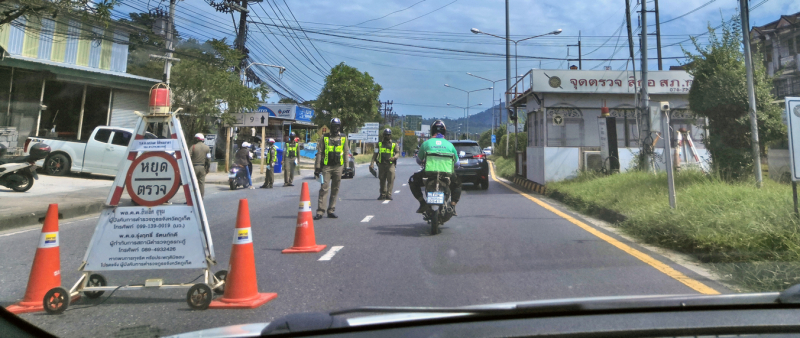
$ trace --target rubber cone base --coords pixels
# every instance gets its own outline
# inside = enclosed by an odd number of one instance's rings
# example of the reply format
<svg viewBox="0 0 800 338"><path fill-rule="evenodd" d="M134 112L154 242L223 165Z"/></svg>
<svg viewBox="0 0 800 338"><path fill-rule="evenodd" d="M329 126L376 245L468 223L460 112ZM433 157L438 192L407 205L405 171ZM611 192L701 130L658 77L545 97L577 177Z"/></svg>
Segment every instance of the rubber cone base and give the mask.
<svg viewBox="0 0 800 338"><path fill-rule="evenodd" d="M282 253L286 254L293 253L314 253L319 252L325 249L327 245L314 245L316 246L304 247L294 247L282 250Z"/></svg>
<svg viewBox="0 0 800 338"><path fill-rule="evenodd" d="M256 308L276 298L277 298L277 293L258 293L256 297L248 300L224 300L226 299L214 300L212 301L209 306L210 309L251 309Z"/></svg>
<svg viewBox="0 0 800 338"><path fill-rule="evenodd" d="M6 310L14 314L30 313L37 312L44 312L43 300L39 302L20 302L6 307ZM72 297L70 303L74 303L80 300L81 298L80 294Z"/></svg>

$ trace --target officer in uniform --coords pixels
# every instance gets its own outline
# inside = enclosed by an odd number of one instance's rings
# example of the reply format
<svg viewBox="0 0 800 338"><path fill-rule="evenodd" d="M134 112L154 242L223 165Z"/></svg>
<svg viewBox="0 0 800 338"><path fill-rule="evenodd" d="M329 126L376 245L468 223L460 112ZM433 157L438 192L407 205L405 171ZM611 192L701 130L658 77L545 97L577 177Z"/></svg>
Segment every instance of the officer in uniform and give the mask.
<svg viewBox="0 0 800 338"><path fill-rule="evenodd" d="M268 141L268 146L265 150L266 171L266 175L265 180L261 188L266 188L270 189L273 188L274 178L274 166L277 161L277 156L275 146L274 148L275 140L271 138Z"/></svg>
<svg viewBox="0 0 800 338"><path fill-rule="evenodd" d="M247 142L243 142L241 148L234 154L235 160L235 164L243 168L247 172L248 184L249 189L255 189L252 185L251 171L252 165L252 161L253 156L249 149L251 145Z"/></svg>
<svg viewBox="0 0 800 338"><path fill-rule="evenodd" d="M205 178L209 168L211 156L209 147L204 143L205 139L204 135L198 132L195 136L195 144L193 144L190 150L190 156L194 169L201 195L201 199L204 195Z"/></svg>
<svg viewBox="0 0 800 338"><path fill-rule="evenodd" d="M392 130L388 128L383 131L383 140L378 145L375 150L370 167L372 167L376 161L378 163L380 186L380 194L377 200L392 200L393 185L395 177L395 172L396 162L399 156L399 148L396 143L392 142Z"/></svg>
<svg viewBox="0 0 800 338"><path fill-rule="evenodd" d="M289 136L285 146L286 150L283 157L284 186L293 186L293 179L295 174L295 170L299 156L299 150L303 150L303 145L299 144L298 140L296 133L292 132ZM298 172L299 175L299 169Z"/></svg>
<svg viewBox="0 0 800 338"><path fill-rule="evenodd" d="M333 118L330 123L331 132L324 134L322 139L318 143L314 174L315 178L323 177L323 183L320 188L318 202L318 206L314 220L320 220L326 211L329 218L339 218L334 214L346 155L349 154L349 147L345 136L341 131L341 120L338 118ZM326 199L329 189L331 194L329 201Z"/></svg>

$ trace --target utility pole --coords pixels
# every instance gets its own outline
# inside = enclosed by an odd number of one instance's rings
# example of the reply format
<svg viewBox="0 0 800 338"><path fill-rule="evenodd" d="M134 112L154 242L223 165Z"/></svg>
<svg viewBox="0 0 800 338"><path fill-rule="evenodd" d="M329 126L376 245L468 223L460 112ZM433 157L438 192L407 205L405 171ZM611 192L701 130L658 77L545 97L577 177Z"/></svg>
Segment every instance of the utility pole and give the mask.
<svg viewBox="0 0 800 338"><path fill-rule="evenodd" d="M569 53L569 47L577 47L578 49L578 58L576 59L569 59L566 61L577 61L579 62L578 69L581 70L582 68L582 60L581 39L581 33L579 30L579 40L577 44L571 45L567 45L568 49L568 55Z"/></svg>
<svg viewBox="0 0 800 338"><path fill-rule="evenodd" d="M642 86L641 90L642 100L642 112L645 140L651 133L651 119L649 106L648 85L648 69L647 24L647 14L646 5L647 1L643 0L641 3L641 24L642 28L641 37L641 52ZM650 162L652 155L648 153L644 153L645 165L650 169ZM664 139L670 136L668 135L663 135ZM643 147L649 146L643 143ZM665 156L670 156L669 154L665 154Z"/></svg>
<svg viewBox="0 0 800 338"><path fill-rule="evenodd" d="M510 102L510 89L512 85L510 73L510 42L511 44L510 36L509 13L509 0L505 0L505 19L506 33L505 37L506 43L506 92L506 103ZM506 150L505 154L508 155L508 145L509 131L506 127L507 135ZM507 107L505 108L508 110L511 108ZM511 121L510 117L508 120ZM511 113L510 111L507 113Z"/></svg>
<svg viewBox="0 0 800 338"><path fill-rule="evenodd" d="M659 9L658 0L654 0L655 11L656 29L656 35L658 66L658 71L662 70L662 62L661 39L661 33L660 26Z"/></svg>
<svg viewBox="0 0 800 338"><path fill-rule="evenodd" d="M166 56L156 55L153 54L149 55L151 59L165 60L164 70L162 80L169 86L172 62L177 62L181 60L173 57L174 37L174 21L176 0L170 0L170 6L167 24L165 40L165 46L167 50Z"/></svg>
<svg viewBox="0 0 800 338"><path fill-rule="evenodd" d="M754 84L751 52L750 47L749 24L749 10L747 0L740 0L740 10L741 26L743 34L743 40L746 71L746 79L751 129L752 154L754 162L754 172L758 189L762 187L762 177L760 151L758 130L756 110L756 100L754 90Z"/></svg>

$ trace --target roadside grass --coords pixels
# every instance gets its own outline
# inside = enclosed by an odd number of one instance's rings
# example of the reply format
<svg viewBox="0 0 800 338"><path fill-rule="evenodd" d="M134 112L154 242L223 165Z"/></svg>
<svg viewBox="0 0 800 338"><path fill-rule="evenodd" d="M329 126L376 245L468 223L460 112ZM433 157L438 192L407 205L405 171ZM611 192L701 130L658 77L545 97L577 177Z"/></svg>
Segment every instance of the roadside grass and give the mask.
<svg viewBox="0 0 800 338"><path fill-rule="evenodd" d="M505 158L499 155L489 155L489 160L493 161L495 165L496 174L504 178L508 179L512 179L515 174L516 168L514 159L510 158Z"/></svg>
<svg viewBox="0 0 800 338"><path fill-rule="evenodd" d="M617 224L625 232L645 242L692 255L710 266L728 282L750 291L777 291L800 282L800 221L793 215L792 188L766 179L762 189L756 189L753 182L727 183L695 171L683 171L675 175L677 210L669 209L666 173L655 175L642 172L631 172L609 176L583 172L576 179L548 184L548 195L560 194L559 199L581 212L597 215L605 208L623 214L627 219Z"/></svg>
<svg viewBox="0 0 800 338"><path fill-rule="evenodd" d="M368 163L371 161L372 155L373 154L361 154L354 156L355 163L358 164Z"/></svg>

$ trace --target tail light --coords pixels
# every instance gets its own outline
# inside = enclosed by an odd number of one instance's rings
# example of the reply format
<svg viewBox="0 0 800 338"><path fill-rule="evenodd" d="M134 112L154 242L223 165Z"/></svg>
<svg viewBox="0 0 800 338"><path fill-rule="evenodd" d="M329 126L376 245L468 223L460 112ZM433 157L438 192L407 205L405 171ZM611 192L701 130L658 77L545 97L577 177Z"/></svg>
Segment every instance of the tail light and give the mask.
<svg viewBox="0 0 800 338"><path fill-rule="evenodd" d="M482 154L477 154L472 157L475 159L480 159L484 158L484 155Z"/></svg>
<svg viewBox="0 0 800 338"><path fill-rule="evenodd" d="M24 144L24 146L23 151L27 153L28 152L28 148L30 144L31 140L29 139L27 139Z"/></svg>

